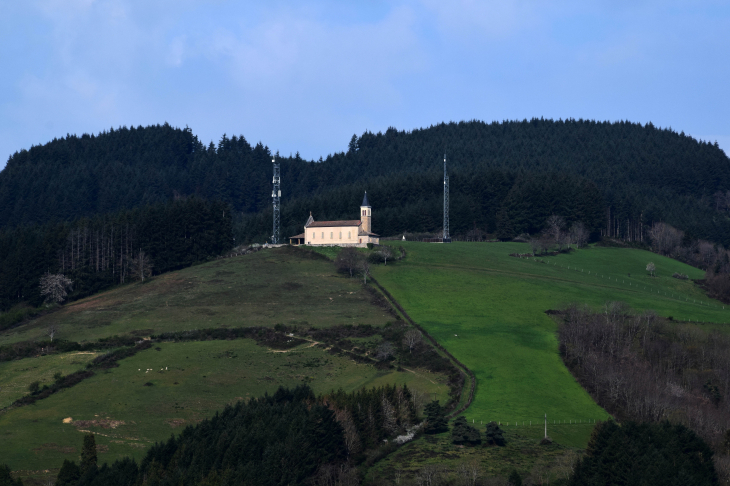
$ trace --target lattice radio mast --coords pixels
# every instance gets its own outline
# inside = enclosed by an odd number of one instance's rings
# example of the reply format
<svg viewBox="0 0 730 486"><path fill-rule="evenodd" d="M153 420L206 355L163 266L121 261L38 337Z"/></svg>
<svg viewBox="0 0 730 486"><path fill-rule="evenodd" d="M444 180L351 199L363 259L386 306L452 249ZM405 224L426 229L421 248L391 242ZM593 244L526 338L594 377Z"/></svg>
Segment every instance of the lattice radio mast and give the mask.
<svg viewBox="0 0 730 486"><path fill-rule="evenodd" d="M443 242L445 243L451 241L449 234L449 179L447 171L446 160L446 156L444 153L444 201L443 218L444 216L443 225Z"/></svg>
<svg viewBox="0 0 730 486"><path fill-rule="evenodd" d="M275 157L272 158L273 170L273 187L272 191L273 209L273 227L272 244L279 244L280 236L280 200L281 196L280 183L280 166Z"/></svg>

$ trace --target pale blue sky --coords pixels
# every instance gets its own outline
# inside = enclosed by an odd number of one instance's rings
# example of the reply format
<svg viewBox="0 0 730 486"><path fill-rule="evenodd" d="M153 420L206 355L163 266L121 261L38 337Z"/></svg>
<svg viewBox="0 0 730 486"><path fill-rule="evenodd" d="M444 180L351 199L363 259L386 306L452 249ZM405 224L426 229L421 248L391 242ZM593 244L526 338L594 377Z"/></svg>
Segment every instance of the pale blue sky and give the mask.
<svg viewBox="0 0 730 486"><path fill-rule="evenodd" d="M14 151L70 133L96 133L111 127L165 123L190 128L206 143L223 135L243 134L252 144L261 141L284 155L298 151L310 160L345 149L353 133L425 127L442 121L518 119L536 117L635 121L669 127L712 142L716 141L730 154L730 1L511 1L491 2L470 0L261 2L205 0L0 0L0 168Z"/></svg>

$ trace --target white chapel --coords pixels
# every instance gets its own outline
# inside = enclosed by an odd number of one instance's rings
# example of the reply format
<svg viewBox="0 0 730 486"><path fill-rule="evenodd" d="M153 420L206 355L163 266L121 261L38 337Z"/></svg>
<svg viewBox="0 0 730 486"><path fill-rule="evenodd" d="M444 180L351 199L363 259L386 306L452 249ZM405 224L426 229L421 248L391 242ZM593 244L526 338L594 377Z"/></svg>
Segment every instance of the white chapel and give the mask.
<svg viewBox="0 0 730 486"><path fill-rule="evenodd" d="M379 235L372 233L371 223L372 211L366 191L360 209L360 220L326 221L315 221L311 213L305 225L303 233L289 238L291 245L297 245L302 244L318 246L345 246L364 247L369 243L379 244Z"/></svg>

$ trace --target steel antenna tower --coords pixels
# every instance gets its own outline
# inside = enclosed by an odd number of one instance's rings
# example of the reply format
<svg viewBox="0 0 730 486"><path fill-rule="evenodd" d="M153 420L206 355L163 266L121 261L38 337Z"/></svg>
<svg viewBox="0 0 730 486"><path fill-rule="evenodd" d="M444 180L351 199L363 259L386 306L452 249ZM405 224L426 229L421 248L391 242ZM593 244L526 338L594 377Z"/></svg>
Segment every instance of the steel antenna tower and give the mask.
<svg viewBox="0 0 730 486"><path fill-rule="evenodd" d="M275 155L272 159L273 169L273 186L272 190L273 210L273 227L272 244L279 244L280 236L280 200L281 196L280 181L280 165L276 160Z"/></svg>
<svg viewBox="0 0 730 486"><path fill-rule="evenodd" d="M447 171L446 159L446 155L444 153L444 190L443 229L443 243L450 242L449 229L449 179Z"/></svg>

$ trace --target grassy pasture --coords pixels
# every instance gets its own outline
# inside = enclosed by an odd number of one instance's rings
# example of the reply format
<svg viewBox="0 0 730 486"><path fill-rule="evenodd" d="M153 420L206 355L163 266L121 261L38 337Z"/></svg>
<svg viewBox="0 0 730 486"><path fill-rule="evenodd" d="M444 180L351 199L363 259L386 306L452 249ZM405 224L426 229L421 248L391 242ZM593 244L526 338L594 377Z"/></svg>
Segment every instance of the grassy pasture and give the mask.
<svg viewBox="0 0 730 486"><path fill-rule="evenodd" d="M16 400L27 394L29 384L35 381L40 381L40 386L53 384L53 375L58 372L66 375L76 371L84 366L101 353L94 352L74 352L56 355L41 356L37 358L6 362L0 363L0 409L7 407Z"/></svg>
<svg viewBox="0 0 730 486"><path fill-rule="evenodd" d="M696 304L691 301L710 302L692 282L671 278L674 272L686 273L691 278L701 278L703 271L643 250L594 247L563 255L528 260L507 256L511 253L528 253L527 244L511 243L470 243L434 244L397 242L406 248L408 257L396 265L374 267L373 274L405 308L414 320L426 328L438 341L475 372L478 384L474 402L465 414L469 420L510 422L525 421L541 422L546 412L549 421L605 419L607 415L576 382L562 363L557 352L556 324L544 311L577 302L599 307L607 301L620 300L639 310L652 309L665 316L672 316L676 319L722 323L730 321L730 312L714 301L711 306ZM561 444L573 447L585 447L591 427L563 427L547 432ZM658 277L649 277L644 269L649 261L656 263Z"/></svg>
<svg viewBox="0 0 730 486"><path fill-rule="evenodd" d="M503 427L507 444L503 447L492 447L484 445L460 447L452 443L450 433L445 433L432 436L422 436L401 448L376 464L368 471L365 484L377 485L394 483L396 471L400 469L403 478L413 479L423 467L429 465L435 466L440 472L442 477L457 479L457 469L460 464L477 463L481 470L481 478L498 476L507 477L513 469L517 470L524 479L531 475L539 481L539 474L543 476L543 484L547 484L546 477L552 480L566 477L578 454L575 449L556 444L545 446L539 445L536 435L542 430L542 426L519 428ZM590 431L593 427L586 425L576 425ZM485 427L479 425L479 430L483 433Z"/></svg>
<svg viewBox="0 0 730 486"><path fill-rule="evenodd" d="M125 285L66 305L56 311L0 333L0 345L25 340L37 340L45 337L44 332L51 323L59 327L57 338L76 341L95 340L104 337L135 332L142 336L161 332L218 327L273 326L278 323L323 327L339 324L367 324L378 326L385 324L390 318L371 304L371 298L358 281L337 275L333 265L319 256L293 248L283 248L263 250L253 254L215 261L158 276L148 282Z"/></svg>
<svg viewBox="0 0 730 486"><path fill-rule="evenodd" d="M126 455L139 459L149 445L181 431L183 427L212 416L227 404L273 392L280 385L291 387L308 382L317 394L340 388L348 391L387 384L406 384L425 393L434 394L444 402L449 396L444 377L419 370L412 372L380 371L367 364L358 364L350 359L331 355L322 348L308 343L286 352L272 351L247 339L228 341L214 341L159 344L159 351L154 347L119 362L119 367L110 369L33 405L19 408L0 415L0 458L14 470L26 471L59 468L64 459L77 459L82 441L82 430L94 431L100 448L100 462L111 462ZM44 358L29 358L1 365L0 375L10 367L35 367ZM57 360L67 359L56 355Z"/></svg>

